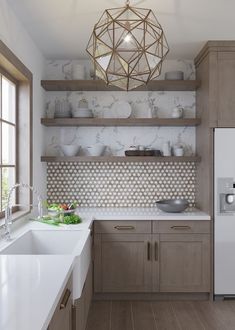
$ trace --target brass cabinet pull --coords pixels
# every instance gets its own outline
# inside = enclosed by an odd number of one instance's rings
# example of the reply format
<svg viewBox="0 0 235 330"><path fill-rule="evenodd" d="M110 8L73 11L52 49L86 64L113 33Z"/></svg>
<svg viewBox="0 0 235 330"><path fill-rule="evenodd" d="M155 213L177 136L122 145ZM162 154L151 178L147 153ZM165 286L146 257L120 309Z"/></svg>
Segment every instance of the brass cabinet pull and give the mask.
<svg viewBox="0 0 235 330"><path fill-rule="evenodd" d="M150 252L151 246L149 241L147 244L147 260L150 261L151 257L150 253L152 252Z"/></svg>
<svg viewBox="0 0 235 330"><path fill-rule="evenodd" d="M155 261L158 261L158 242L155 242L154 248L155 254Z"/></svg>
<svg viewBox="0 0 235 330"><path fill-rule="evenodd" d="M171 226L171 229L178 230L188 230L192 228L189 226L185 226L181 225L183 226L178 225L178 227L176 224L175 226Z"/></svg>
<svg viewBox="0 0 235 330"><path fill-rule="evenodd" d="M118 230L133 230L136 228L133 226L115 226L114 228Z"/></svg>
<svg viewBox="0 0 235 330"><path fill-rule="evenodd" d="M66 291L63 297L60 305L60 309L65 309L67 305L69 298L71 294L71 291L68 289L66 289Z"/></svg>

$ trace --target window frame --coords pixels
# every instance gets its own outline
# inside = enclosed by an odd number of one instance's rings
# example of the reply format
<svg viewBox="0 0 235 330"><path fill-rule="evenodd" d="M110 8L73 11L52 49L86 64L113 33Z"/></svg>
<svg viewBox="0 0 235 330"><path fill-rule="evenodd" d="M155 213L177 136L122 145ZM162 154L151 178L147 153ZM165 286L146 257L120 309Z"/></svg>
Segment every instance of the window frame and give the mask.
<svg viewBox="0 0 235 330"><path fill-rule="evenodd" d="M0 73L16 85L16 116L15 120L16 126L15 137L16 141L15 174L15 178L16 182L24 182L32 185L33 140L33 113L32 109L33 105L33 75L29 69L24 65L8 47L0 40ZM26 204L28 205L27 209L19 207L13 207L12 212L13 210L12 220L14 221L31 212L32 196L32 191L22 191L20 195L18 188L16 191L16 204ZM27 146L25 150L25 134L23 138L20 129L25 122L22 118L26 118L27 124L26 138L28 138L26 142ZM0 213L0 228L2 224L1 221L5 213L4 211ZM21 112L23 116L19 116Z"/></svg>
<svg viewBox="0 0 235 330"><path fill-rule="evenodd" d="M11 125L14 123L12 123L2 118L2 114L1 112L0 115L0 119L1 125L4 123L14 126L15 128L15 165L7 164L9 165L4 165L0 163L0 171L4 168L15 168L15 183L18 182L19 167L18 156L18 136L19 132L18 125L18 86L18 81L5 70L0 66L0 88L2 88L2 77L4 77L15 85L15 125ZM19 193L17 189L15 197L16 204L18 204L19 200ZM12 209L12 213L19 211L19 207L15 205ZM0 219L4 218L5 216L5 212L4 210L0 211ZM0 91L0 107L2 113L2 95L2 94ZM2 184L0 184L1 195L2 197ZM0 147L0 151L2 154L2 141ZM1 127L0 130L1 135L2 134ZM0 174L0 178L2 178L2 174ZM1 153L0 157L2 157Z"/></svg>

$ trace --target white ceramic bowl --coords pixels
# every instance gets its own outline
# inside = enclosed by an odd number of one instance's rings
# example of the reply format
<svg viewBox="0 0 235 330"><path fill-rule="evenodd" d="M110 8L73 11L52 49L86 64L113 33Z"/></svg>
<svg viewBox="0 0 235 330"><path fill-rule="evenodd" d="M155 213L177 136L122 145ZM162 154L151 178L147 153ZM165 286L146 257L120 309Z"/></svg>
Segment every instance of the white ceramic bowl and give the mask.
<svg viewBox="0 0 235 330"><path fill-rule="evenodd" d="M64 144L60 146L62 147L61 148L65 156L72 157L72 156L76 156L78 154L80 147L81 146L73 144L69 145Z"/></svg>
<svg viewBox="0 0 235 330"><path fill-rule="evenodd" d="M166 72L165 75L165 79L168 80L184 80L184 73L181 71L168 71L170 72Z"/></svg>
<svg viewBox="0 0 235 330"><path fill-rule="evenodd" d="M88 146L87 148L88 154L91 156L100 156L104 153L106 146L105 146L101 144L95 144L91 146Z"/></svg>

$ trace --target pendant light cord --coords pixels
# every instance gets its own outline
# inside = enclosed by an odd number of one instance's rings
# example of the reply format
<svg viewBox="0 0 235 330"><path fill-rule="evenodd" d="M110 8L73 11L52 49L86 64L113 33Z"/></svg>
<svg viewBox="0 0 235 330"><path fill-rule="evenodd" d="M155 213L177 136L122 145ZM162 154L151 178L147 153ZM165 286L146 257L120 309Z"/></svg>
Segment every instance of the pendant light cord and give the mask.
<svg viewBox="0 0 235 330"><path fill-rule="evenodd" d="M130 2L129 0L126 0L126 6L129 6Z"/></svg>

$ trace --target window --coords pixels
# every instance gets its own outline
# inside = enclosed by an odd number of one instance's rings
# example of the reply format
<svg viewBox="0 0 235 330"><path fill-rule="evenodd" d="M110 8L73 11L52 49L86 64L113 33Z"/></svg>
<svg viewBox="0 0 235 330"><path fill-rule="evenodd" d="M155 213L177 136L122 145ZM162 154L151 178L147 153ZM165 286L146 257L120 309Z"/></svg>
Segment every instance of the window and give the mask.
<svg viewBox="0 0 235 330"><path fill-rule="evenodd" d="M4 221L1 220L4 216L4 210L6 205L9 189L17 182L23 182L32 185L32 106L32 97L33 75L29 70L1 40L0 41L0 228ZM12 210L14 213L12 218L13 222L31 211L30 204L32 204L32 192L25 189L17 189L12 197L10 205L13 206Z"/></svg>
<svg viewBox="0 0 235 330"><path fill-rule="evenodd" d="M9 190L16 182L17 172L17 143L16 139L17 131L17 123L16 100L17 86L15 81L9 75L8 77L0 72L0 133L0 178L0 194L1 198L0 211L0 215L5 209L6 203ZM12 201L13 205L16 204L15 197L14 195Z"/></svg>

